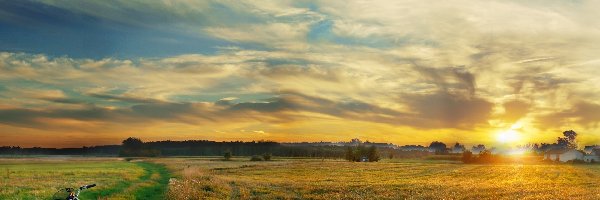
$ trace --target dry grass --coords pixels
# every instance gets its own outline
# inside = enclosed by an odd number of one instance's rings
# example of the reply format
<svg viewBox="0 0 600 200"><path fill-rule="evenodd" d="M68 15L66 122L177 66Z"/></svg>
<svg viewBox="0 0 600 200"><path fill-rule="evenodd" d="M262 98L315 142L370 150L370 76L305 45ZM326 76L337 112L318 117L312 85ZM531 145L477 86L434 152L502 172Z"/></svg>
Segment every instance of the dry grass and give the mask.
<svg viewBox="0 0 600 200"><path fill-rule="evenodd" d="M171 158L156 160L166 164L179 175L177 179L171 181L169 193L172 199L293 199L600 199L600 165L542 165L538 164L518 165L468 165L457 163L430 161L403 161L372 163L353 163L337 160L283 160L268 162L251 162L243 160L223 161L193 158Z"/></svg>
<svg viewBox="0 0 600 200"><path fill-rule="evenodd" d="M218 158L181 157L183 158L155 158L147 161L165 164L175 177L169 183L168 199L600 199L600 165L558 165L538 164L468 165L450 161L424 160L387 160L377 163L352 163L340 160L300 159L276 159L275 161L251 162L246 158L236 158L231 161L222 161ZM30 158L28 159L0 159L0 199L42 199L51 195L59 187L98 183L99 186L88 193L104 191L109 193L109 199L147 199L156 197L160 198L168 173L158 165L147 163L126 162L115 159L53 158ZM4 174L7 168L10 174Z"/></svg>

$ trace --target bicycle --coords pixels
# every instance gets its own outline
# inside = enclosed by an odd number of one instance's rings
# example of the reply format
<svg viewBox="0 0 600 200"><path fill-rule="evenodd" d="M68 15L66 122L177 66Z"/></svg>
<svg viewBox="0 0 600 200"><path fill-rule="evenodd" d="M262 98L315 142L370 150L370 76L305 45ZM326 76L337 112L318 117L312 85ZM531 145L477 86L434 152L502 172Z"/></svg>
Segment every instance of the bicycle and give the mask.
<svg viewBox="0 0 600 200"><path fill-rule="evenodd" d="M92 184L88 185L80 186L76 192L74 188L66 188L60 189L54 194L52 199L55 200L80 200L79 197L80 192L86 189L88 189L96 186L96 184Z"/></svg>

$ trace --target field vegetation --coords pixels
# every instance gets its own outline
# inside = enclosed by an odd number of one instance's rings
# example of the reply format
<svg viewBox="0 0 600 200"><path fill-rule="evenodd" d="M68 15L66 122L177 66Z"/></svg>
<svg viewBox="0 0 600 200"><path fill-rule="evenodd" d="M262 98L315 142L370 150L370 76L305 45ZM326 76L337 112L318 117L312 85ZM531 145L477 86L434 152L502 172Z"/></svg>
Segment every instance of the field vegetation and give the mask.
<svg viewBox="0 0 600 200"><path fill-rule="evenodd" d="M600 165L526 162L519 164L465 164L455 158L445 160L438 156L433 159L383 159L378 162L350 162L340 159L320 159L272 157L270 161L250 161L250 157L233 157L228 160L221 157L186 157L152 158L125 160L114 158L26 158L0 159L0 170L4 171L0 185L0 199L47 199L60 187L74 187L95 182L98 186L82 193L82 199L95 199L99 198L116 199L600 199Z"/></svg>
<svg viewBox="0 0 600 200"><path fill-rule="evenodd" d="M53 157L54 158L26 158L0 159L0 170L2 170L2 180L0 184L0 199L48 199L61 188L71 187L75 188L83 185L96 183L97 187L84 191L80 194L81 199L95 199L99 198L118 199L162 199L169 177L169 173L164 166L152 163L142 162L129 162L114 158Z"/></svg>
<svg viewBox="0 0 600 200"><path fill-rule="evenodd" d="M437 160L383 160L377 163L350 162L339 160L303 159L276 159L270 162L252 162L243 157L228 161L206 158L172 158L155 160L165 164L176 173L170 184L169 195L172 199L197 199L202 198L225 199L229 198L240 199L600 199L600 165L535 164L463 164L459 161Z"/></svg>

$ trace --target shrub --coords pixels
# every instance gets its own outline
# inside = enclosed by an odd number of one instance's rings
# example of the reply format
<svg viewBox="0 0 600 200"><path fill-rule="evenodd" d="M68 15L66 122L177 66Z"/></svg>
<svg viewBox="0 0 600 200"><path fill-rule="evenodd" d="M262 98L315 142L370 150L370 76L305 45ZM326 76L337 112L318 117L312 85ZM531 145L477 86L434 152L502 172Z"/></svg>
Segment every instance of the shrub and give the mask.
<svg viewBox="0 0 600 200"><path fill-rule="evenodd" d="M272 156L271 153L266 153L264 154L263 155L263 159L266 161L270 161Z"/></svg>
<svg viewBox="0 0 600 200"><path fill-rule="evenodd" d="M253 155L250 160L251 161L263 161L263 160L260 156L256 155Z"/></svg>
<svg viewBox="0 0 600 200"><path fill-rule="evenodd" d="M360 145L355 148L348 146L346 150L345 157L346 160L354 162L360 162L363 157L367 158L369 162L376 162L380 160L380 155L378 150L375 146L371 146L368 148L363 147L365 146Z"/></svg>
<svg viewBox="0 0 600 200"><path fill-rule="evenodd" d="M224 152L224 159L226 160L230 160L232 156L232 152L228 150Z"/></svg>

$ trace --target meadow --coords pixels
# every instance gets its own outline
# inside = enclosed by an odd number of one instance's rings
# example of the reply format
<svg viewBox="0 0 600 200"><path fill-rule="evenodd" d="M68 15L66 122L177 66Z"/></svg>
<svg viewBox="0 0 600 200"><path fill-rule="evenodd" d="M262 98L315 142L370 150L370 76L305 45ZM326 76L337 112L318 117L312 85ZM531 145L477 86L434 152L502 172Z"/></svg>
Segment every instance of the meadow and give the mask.
<svg viewBox="0 0 600 200"><path fill-rule="evenodd" d="M40 158L24 158L0 159L0 169L2 173L0 184L0 199L51 199L52 195L60 188L71 187L76 188L83 185L92 184L97 184L96 187L83 191L80 196L81 199L163 199L169 177L168 172L164 166L145 162L129 162L116 158L95 158L73 157L44 157Z"/></svg>
<svg viewBox="0 0 600 200"><path fill-rule="evenodd" d="M218 157L173 157L136 160L128 161L115 158L60 158L0 159L0 170L9 171L9 178L5 173L0 184L0 199L41 199L51 196L56 189L66 185L75 186L97 182L98 186L83 193L82 199L95 199L99 197L110 199L600 199L600 165L538 164L496 164L492 165L464 164L455 161L433 160L414 160L388 159L375 163L354 163L341 160L323 159L294 159L276 158L272 161L251 162L247 157L237 157L227 162Z"/></svg>

